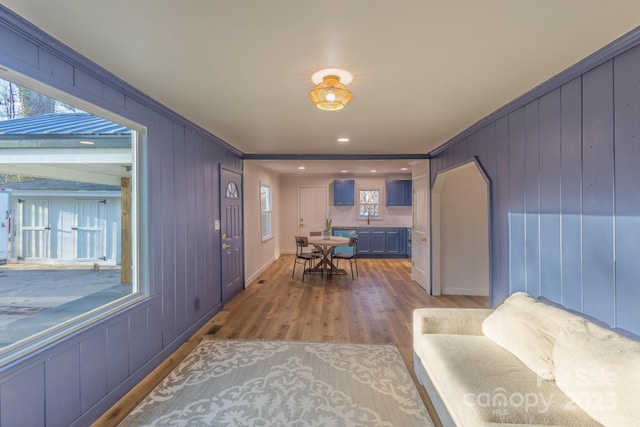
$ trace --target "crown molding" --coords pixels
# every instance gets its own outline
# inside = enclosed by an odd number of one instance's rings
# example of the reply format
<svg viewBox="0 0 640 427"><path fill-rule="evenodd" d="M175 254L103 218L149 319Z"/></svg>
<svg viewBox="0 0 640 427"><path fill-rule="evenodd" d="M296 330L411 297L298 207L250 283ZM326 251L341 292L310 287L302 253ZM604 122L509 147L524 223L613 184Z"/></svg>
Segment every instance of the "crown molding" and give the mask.
<svg viewBox="0 0 640 427"><path fill-rule="evenodd" d="M152 110L163 115L180 124L195 131L204 137L211 140L221 147L230 151L234 154L241 157L243 153L223 140L162 104L144 93L68 46L61 42L4 6L0 4L0 26L5 28L35 45L39 49L41 49L58 58L94 78L103 84L108 86ZM25 68L24 63L15 70L37 80L42 80L30 70ZM55 85L55 81L48 80L44 83ZM109 108L103 105L97 105L103 108Z"/></svg>
<svg viewBox="0 0 640 427"><path fill-rule="evenodd" d="M442 145L428 153L432 157L442 152L491 123L542 97L552 91L632 48L640 44L640 26L639 26L568 68L554 76L475 123Z"/></svg>

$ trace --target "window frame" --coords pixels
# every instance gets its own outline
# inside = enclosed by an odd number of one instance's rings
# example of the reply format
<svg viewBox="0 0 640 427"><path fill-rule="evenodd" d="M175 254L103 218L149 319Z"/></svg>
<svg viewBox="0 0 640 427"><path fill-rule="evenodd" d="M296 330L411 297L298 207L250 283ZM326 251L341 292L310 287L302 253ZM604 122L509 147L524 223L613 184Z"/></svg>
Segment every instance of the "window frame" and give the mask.
<svg viewBox="0 0 640 427"><path fill-rule="evenodd" d="M64 320L0 349L0 368L31 354L68 336L79 333L107 318L124 311L133 305L150 298L148 265L142 265L140 260L147 259L148 243L143 237L148 235L148 220L145 214L148 210L147 183L146 179L147 173L147 130L146 126L123 117L112 111L76 97L71 94L14 71L0 67L0 78L66 104L70 105L83 111L131 129L131 173L130 177L131 195L130 217L131 259L131 292L121 297L69 319Z"/></svg>
<svg viewBox="0 0 640 427"><path fill-rule="evenodd" d="M272 198L273 196L271 186L266 184L261 183L259 184L260 190L260 213L261 235L261 241L265 241L270 239L273 237L272 222L272 217L273 207ZM267 205L265 209L263 209L263 191L266 190L267 197L266 204ZM268 230L265 230L265 220L268 224Z"/></svg>
<svg viewBox="0 0 640 427"><path fill-rule="evenodd" d="M371 220L382 220L382 205L381 201L383 193L379 188L364 188L358 190L358 208L356 212L357 219L362 220L370 221ZM362 192L377 192L377 203L373 203L365 204L362 203ZM362 214L363 205L367 205L376 206L378 215L374 216L369 215L369 216Z"/></svg>

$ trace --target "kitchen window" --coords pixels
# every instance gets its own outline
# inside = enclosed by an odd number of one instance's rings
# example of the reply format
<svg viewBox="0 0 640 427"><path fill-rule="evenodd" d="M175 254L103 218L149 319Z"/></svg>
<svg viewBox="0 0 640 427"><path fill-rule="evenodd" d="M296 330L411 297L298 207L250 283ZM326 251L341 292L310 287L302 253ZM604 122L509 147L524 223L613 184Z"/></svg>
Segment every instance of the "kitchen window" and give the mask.
<svg viewBox="0 0 640 427"><path fill-rule="evenodd" d="M370 219L381 219L380 210L380 190L359 190L359 219L369 220Z"/></svg>

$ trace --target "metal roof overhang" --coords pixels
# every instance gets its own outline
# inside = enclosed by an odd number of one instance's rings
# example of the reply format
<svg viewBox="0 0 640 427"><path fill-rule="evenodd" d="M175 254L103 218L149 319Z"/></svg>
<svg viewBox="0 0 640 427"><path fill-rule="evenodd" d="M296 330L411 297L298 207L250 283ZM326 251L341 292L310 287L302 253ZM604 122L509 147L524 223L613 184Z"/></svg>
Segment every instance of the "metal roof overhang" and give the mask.
<svg viewBox="0 0 640 427"><path fill-rule="evenodd" d="M3 173L23 175L44 178L50 178L120 186L122 177L131 177L132 153L130 148L44 148L32 149L20 148L8 149L0 149L0 169Z"/></svg>
<svg viewBox="0 0 640 427"><path fill-rule="evenodd" d="M54 114L23 118L0 122L0 172L44 178L120 186L122 177L130 177L133 159L131 130L102 118L88 114Z"/></svg>

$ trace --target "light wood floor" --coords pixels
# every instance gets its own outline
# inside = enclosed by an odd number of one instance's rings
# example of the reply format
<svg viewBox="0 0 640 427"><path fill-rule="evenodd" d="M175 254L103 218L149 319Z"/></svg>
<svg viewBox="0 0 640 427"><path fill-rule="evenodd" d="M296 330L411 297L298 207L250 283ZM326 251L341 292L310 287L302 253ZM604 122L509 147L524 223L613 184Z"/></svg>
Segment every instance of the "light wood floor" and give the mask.
<svg viewBox="0 0 640 427"><path fill-rule="evenodd" d="M421 307L445 307L482 308L488 306L488 298L473 296L448 296L432 297L410 279L411 265L408 259L357 259L359 276L352 280L351 275L323 278L319 275L305 275L304 282L301 281L302 267L297 265L295 277L291 277L294 255L283 255L215 316L192 338L100 419L94 426L115 425L166 375L197 345L205 334L217 338L261 339L318 342L346 342L376 344L396 344L414 380L412 348L412 310ZM417 388L431 413L430 403L422 387ZM350 268L347 263L340 267Z"/></svg>

